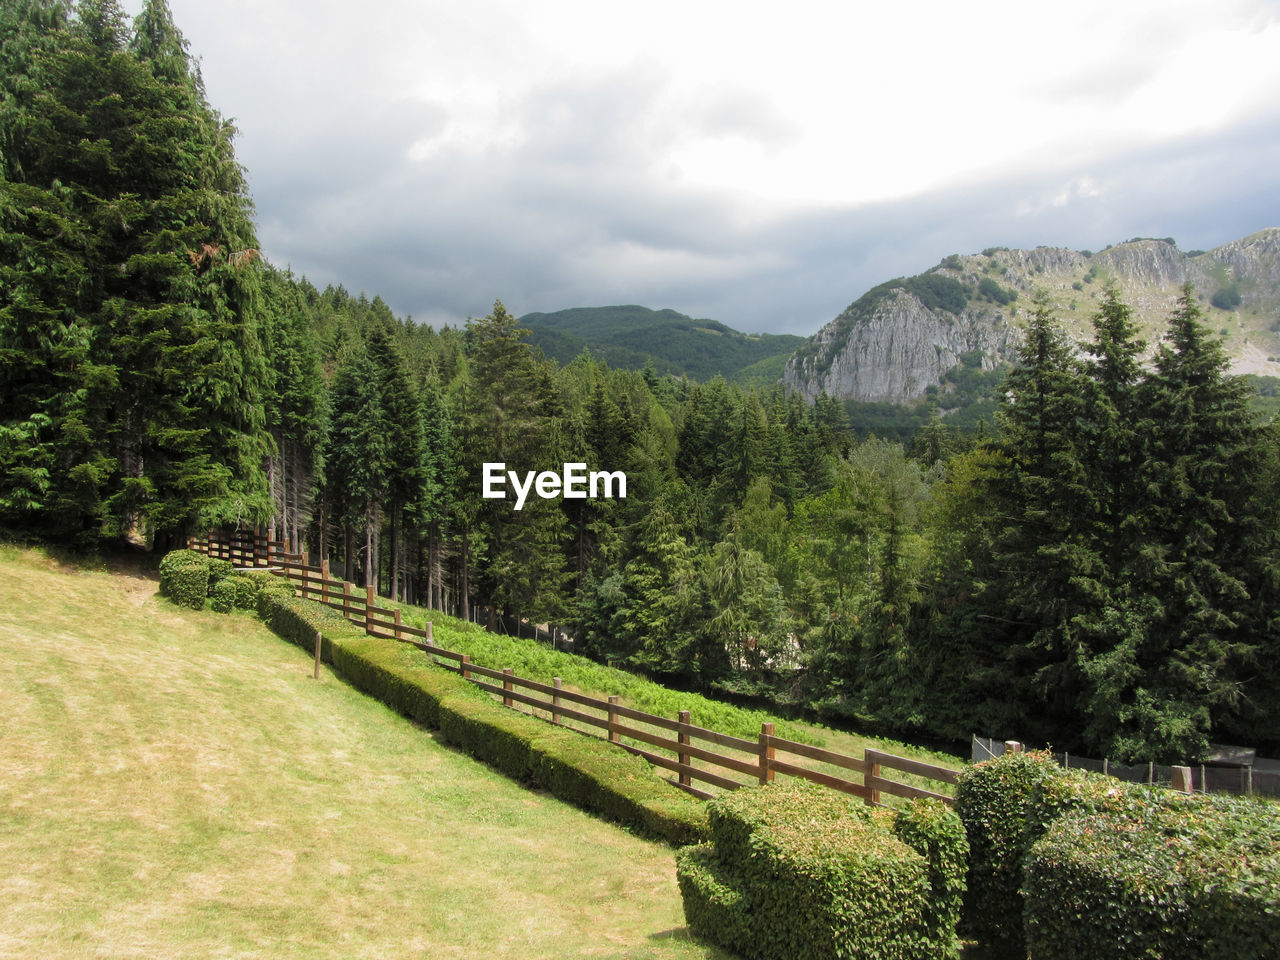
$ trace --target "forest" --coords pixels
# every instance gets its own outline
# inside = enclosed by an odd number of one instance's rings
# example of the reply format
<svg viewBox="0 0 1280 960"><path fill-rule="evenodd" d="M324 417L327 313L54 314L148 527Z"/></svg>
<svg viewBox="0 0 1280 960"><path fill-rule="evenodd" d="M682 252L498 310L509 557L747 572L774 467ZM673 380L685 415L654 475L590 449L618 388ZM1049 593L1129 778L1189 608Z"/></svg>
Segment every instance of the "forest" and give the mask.
<svg viewBox="0 0 1280 960"><path fill-rule="evenodd" d="M1016 737L1119 760L1196 761L1213 742L1280 745L1280 446L1275 423L1259 417L1187 289L1150 361L1118 290L1107 291L1085 345L1069 343L1043 297L1032 304L1019 360L1000 387L993 420L962 430L936 411L908 441L854 429L841 402L659 375L654 369L616 370L586 354L560 365L532 347L501 300L488 315L438 330L395 315L381 299L313 285L260 254L245 175L234 156L233 129L207 101L198 70L164 0L148 0L131 23L114 0L20 0L0 10L0 534L96 550L128 545L160 552L209 527L261 526L385 595L515 629L518 622L561 624L578 652L694 688L772 699L906 736L961 741L973 733ZM626 499L529 499L522 510L480 495L483 463L500 462L521 474L577 463L627 474Z"/></svg>

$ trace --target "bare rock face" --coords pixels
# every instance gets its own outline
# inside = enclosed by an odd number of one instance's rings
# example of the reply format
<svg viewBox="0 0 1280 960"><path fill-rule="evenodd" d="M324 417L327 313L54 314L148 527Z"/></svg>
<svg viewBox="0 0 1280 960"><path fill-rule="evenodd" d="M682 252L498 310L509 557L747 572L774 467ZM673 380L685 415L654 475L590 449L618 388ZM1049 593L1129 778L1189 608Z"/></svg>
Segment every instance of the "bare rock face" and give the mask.
<svg viewBox="0 0 1280 960"><path fill-rule="evenodd" d="M1162 337L1165 322L1186 282L1193 284L1210 327L1220 329L1229 356L1238 371L1280 376L1280 229L1270 229L1192 257L1165 239L1136 239L1094 254L1044 246L1029 250L988 249L981 254L949 256L926 274L876 287L829 323L793 354L784 370L783 383L811 400L822 392L842 400L913 402L964 359L990 369L1014 359L1032 294L1044 290L1065 330L1080 343L1091 339L1091 322L1107 284L1115 283L1152 350ZM1239 294L1236 307L1223 308L1215 294L1228 289Z"/></svg>
<svg viewBox="0 0 1280 960"><path fill-rule="evenodd" d="M817 348L803 356L799 351L788 362L783 381L812 400L821 392L839 398L852 397L872 401L905 402L920 396L931 385L938 385L945 373L960 363L962 354L980 351L985 369L1011 356L1017 333L995 312L965 309L958 314L926 307L917 295L902 289L891 292L866 319L856 322L856 304L817 334L812 344Z"/></svg>

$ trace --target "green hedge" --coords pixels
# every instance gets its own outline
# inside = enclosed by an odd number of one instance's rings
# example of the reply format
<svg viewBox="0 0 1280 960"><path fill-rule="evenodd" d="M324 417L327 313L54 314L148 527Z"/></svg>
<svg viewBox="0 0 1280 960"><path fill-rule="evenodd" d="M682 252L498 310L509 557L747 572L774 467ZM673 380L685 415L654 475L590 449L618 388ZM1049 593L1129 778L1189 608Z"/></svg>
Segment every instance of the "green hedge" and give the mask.
<svg viewBox="0 0 1280 960"><path fill-rule="evenodd" d="M967 883L960 930L963 936L983 942L993 960L1025 960L1027 954L1023 930L1022 863L1030 846L1026 826L1037 786L1062 772L1048 753L1033 752L1012 754L975 765L962 771L956 785L955 810L964 824L969 848Z"/></svg>
<svg viewBox="0 0 1280 960"><path fill-rule="evenodd" d="M209 594L211 563L209 558L195 551L183 549L169 552L161 561L159 567L159 592L177 604L198 610L202 609Z"/></svg>
<svg viewBox="0 0 1280 960"><path fill-rule="evenodd" d="M688 923L697 935L750 958L892 958L929 960L958 954L954 922L964 869L963 832L957 817L939 805L908 813L899 837L900 816L803 781L738 790L709 803L712 843L683 851L676 864ZM934 903L935 887L943 891L944 904ZM936 854L936 862L926 861L927 853Z"/></svg>
<svg viewBox="0 0 1280 960"><path fill-rule="evenodd" d="M1137 957L1182 958L1229 957L1233 960L1258 960L1280 956L1280 809L1269 803L1215 796L1192 796L1142 788L1113 788L1086 796L1081 806L1049 824L1047 830L1031 849L1025 866L1026 934L1028 947L1037 960L1104 960Z"/></svg>
<svg viewBox="0 0 1280 960"><path fill-rule="evenodd" d="M731 951L752 957L752 916L750 902L741 888L738 873L720 858L713 843L705 843L680 849L676 856L677 877L687 921L690 928L701 936Z"/></svg>
<svg viewBox="0 0 1280 960"><path fill-rule="evenodd" d="M317 630L322 634L322 658L354 686L421 724L439 729L443 740L463 749L517 780L540 786L562 800L676 845L698 842L707 838L706 806L659 778L648 763L600 740L501 706L463 677L430 663L426 654L411 645L368 636L335 611L314 602L293 597L291 589L267 586L258 595L259 613L275 633L312 652Z"/></svg>
<svg viewBox="0 0 1280 960"><path fill-rule="evenodd" d="M956 934L963 904L969 855L969 847L965 828L958 815L939 800L921 800L899 811L893 822L893 829L896 836L923 857L927 865L931 897L923 920L929 937L938 947L937 957L958 958L960 942Z"/></svg>

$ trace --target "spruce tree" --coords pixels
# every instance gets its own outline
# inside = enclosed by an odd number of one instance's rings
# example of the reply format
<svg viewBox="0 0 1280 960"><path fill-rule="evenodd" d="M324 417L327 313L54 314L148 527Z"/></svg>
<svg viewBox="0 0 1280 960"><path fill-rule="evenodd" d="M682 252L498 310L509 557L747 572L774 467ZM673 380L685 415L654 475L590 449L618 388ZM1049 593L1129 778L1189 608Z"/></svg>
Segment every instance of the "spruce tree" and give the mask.
<svg viewBox="0 0 1280 960"><path fill-rule="evenodd" d="M32 436L31 423L39 424L37 468L48 470L50 482L27 525L72 537L172 538L205 523L262 519L269 510L261 466L267 447L261 388L266 376L256 322L256 252L245 182L231 150L230 130L207 105L163 2L147 4L148 39L131 46L127 21L114 0L84 0L66 28L40 4L27 6L45 40L28 44L25 78L8 83L5 107L6 177L0 208L0 269L8 282L0 299L0 361L12 368L13 404L5 403L4 426Z"/></svg>

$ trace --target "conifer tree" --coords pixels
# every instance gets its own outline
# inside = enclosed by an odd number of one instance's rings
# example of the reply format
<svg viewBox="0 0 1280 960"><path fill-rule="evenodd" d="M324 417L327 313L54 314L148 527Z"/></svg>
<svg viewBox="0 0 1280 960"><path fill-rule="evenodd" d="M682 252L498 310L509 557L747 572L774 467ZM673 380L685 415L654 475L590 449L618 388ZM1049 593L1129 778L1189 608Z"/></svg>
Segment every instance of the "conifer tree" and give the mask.
<svg viewBox="0 0 1280 960"><path fill-rule="evenodd" d="M1 215L0 267L9 282L0 305L0 356L19 367L11 383L32 385L4 412L4 426L35 437L28 425L39 423L37 465L52 479L31 525L78 537L172 537L203 523L262 519L269 510L261 467L267 448L261 388L266 376L256 322L255 243L243 178L231 150L230 129L208 108L191 69L179 69L183 46L162 2L147 4L148 39L130 50L127 20L114 0L84 0L66 29L38 3L27 7L47 29L45 42L28 44L27 80L9 84L3 135L9 145Z"/></svg>

